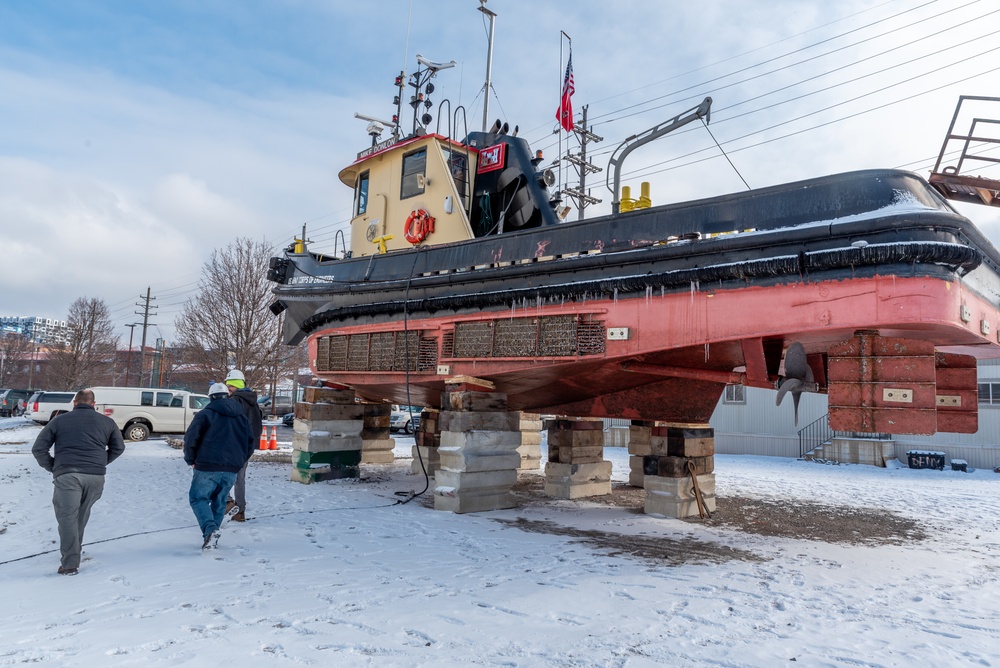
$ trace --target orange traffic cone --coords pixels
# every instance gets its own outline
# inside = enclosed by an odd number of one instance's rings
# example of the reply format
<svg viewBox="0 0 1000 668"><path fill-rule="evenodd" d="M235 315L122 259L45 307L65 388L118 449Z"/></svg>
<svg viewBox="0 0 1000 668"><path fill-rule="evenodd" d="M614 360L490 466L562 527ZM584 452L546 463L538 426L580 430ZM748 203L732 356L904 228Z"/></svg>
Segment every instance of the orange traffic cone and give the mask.
<svg viewBox="0 0 1000 668"><path fill-rule="evenodd" d="M267 437L267 431L265 426L261 433L258 449L265 450L269 449Z"/></svg>
<svg viewBox="0 0 1000 668"><path fill-rule="evenodd" d="M276 427L272 427L270 440L268 444L269 449L274 450L278 450L277 441Z"/></svg>

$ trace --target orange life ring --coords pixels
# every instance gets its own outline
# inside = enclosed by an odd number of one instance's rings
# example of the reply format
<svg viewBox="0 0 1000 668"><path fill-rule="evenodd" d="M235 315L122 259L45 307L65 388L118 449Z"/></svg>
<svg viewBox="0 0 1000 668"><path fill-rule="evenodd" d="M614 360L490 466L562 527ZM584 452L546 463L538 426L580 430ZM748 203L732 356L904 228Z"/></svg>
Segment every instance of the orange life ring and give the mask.
<svg viewBox="0 0 1000 668"><path fill-rule="evenodd" d="M430 233L434 231L434 227L435 219L422 209L411 211L406 221L404 229L404 236L411 244L416 245L425 240Z"/></svg>

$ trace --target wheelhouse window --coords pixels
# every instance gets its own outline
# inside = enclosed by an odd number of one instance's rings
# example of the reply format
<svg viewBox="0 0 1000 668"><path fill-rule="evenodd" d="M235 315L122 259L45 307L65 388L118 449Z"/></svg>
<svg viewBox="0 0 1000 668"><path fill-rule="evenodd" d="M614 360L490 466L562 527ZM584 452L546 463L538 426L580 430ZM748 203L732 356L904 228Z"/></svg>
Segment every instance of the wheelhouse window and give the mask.
<svg viewBox="0 0 1000 668"><path fill-rule="evenodd" d="M723 402L727 404L746 404L745 393L745 386L738 384L726 385Z"/></svg>
<svg viewBox="0 0 1000 668"><path fill-rule="evenodd" d="M356 189L355 210L355 217L366 213L367 208L369 184L369 172L365 171L358 177Z"/></svg>
<svg viewBox="0 0 1000 668"><path fill-rule="evenodd" d="M449 170L457 191L462 199L464 204L468 209L468 159L466 153L444 148L444 153Z"/></svg>
<svg viewBox="0 0 1000 668"><path fill-rule="evenodd" d="M401 191L400 198L404 199L418 195L423 193L425 189L425 184L427 149L425 148L409 154L403 157L401 186Z"/></svg>

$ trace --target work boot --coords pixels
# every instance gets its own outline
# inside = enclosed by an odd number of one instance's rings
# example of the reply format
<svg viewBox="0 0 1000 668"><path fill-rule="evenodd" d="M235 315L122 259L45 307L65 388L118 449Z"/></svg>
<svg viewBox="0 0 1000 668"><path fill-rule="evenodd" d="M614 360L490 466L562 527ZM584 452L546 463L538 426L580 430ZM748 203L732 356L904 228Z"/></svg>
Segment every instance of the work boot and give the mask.
<svg viewBox="0 0 1000 668"><path fill-rule="evenodd" d="M70 576L78 574L78 568L69 568L60 566L57 571L58 574L66 575L70 575Z"/></svg>
<svg viewBox="0 0 1000 668"><path fill-rule="evenodd" d="M241 510L233 516L232 520L238 522L245 522L246 520L245 514L243 510Z"/></svg>
<svg viewBox="0 0 1000 668"><path fill-rule="evenodd" d="M236 504L235 500L231 498L230 497L227 501L225 510L225 514L228 514Z"/></svg>

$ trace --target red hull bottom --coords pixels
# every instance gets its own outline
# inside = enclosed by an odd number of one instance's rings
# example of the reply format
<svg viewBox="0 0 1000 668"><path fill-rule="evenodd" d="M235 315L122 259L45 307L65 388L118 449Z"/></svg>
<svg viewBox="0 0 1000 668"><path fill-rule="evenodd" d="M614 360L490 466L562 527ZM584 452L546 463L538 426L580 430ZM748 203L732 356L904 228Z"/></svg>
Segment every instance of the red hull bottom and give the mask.
<svg viewBox="0 0 1000 668"><path fill-rule="evenodd" d="M507 395L512 410L583 417L606 417L707 424L727 383L774 388L783 348L796 341L803 344L821 392L826 390L827 352L862 330L884 337L931 343L935 351L984 358L1000 357L1000 312L959 283L929 278L887 277L714 291L702 289L688 293L514 308L509 311L408 319L406 330L420 335L419 359L407 359L410 371L403 364L375 364L384 351L373 349L392 332L402 344L403 321L321 330L310 336L309 351L314 374L327 381L351 386L364 398L437 407L447 378L466 375L488 380ZM588 349L546 355L545 329L532 330L532 323L566 320L571 315L589 332ZM503 357L505 342L518 349L530 335L539 337L538 353ZM346 356L335 361L326 346L343 339ZM899 424L896 433L928 433L925 426L911 432Z"/></svg>

